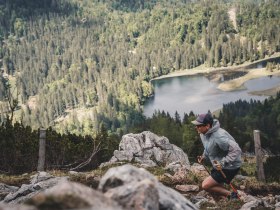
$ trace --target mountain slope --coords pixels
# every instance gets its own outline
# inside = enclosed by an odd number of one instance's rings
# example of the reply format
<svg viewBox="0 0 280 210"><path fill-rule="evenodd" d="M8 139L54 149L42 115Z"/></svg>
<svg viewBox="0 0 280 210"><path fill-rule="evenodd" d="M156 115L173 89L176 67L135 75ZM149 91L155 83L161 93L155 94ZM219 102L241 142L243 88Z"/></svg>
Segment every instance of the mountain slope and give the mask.
<svg viewBox="0 0 280 210"><path fill-rule="evenodd" d="M279 27L279 9L277 1L268 1L267 3L214 1L183 1L178 0L142 1L69 1L65 0L59 2L60 7L51 6L38 9L38 4L32 14L27 16L23 7L8 6L8 13L12 24L5 27L13 33L9 34L2 33L3 40L1 44L1 66L4 72L16 77L21 100L26 106L22 106L19 117L24 124L31 124L34 128L52 125L62 132L71 132L87 134L97 131L102 122L109 130L119 133L138 123L143 121L141 104L153 93L150 79L176 70L196 67L202 64L213 67L236 65L249 60L253 61L280 50ZM231 20L228 12L231 7L236 8L237 31ZM28 106L29 98L35 99L36 106ZM84 117L79 117L80 110L88 110ZM30 4L27 10L31 10L33 4ZM251 17L247 13L257 14ZM272 24L263 24L267 22Z"/></svg>

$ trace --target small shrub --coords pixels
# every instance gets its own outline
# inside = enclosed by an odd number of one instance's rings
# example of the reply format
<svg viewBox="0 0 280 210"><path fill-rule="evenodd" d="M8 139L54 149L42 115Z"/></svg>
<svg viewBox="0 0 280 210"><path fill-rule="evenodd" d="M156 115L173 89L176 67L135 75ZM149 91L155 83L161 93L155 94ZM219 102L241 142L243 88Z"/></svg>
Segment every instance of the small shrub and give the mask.
<svg viewBox="0 0 280 210"><path fill-rule="evenodd" d="M255 176L256 172L256 165L257 164L253 163L244 162L240 170L241 175L246 176Z"/></svg>
<svg viewBox="0 0 280 210"><path fill-rule="evenodd" d="M245 184L246 186L245 192L251 195L256 196L260 195L264 196L268 194L278 195L280 190L280 184L275 182L271 183L268 183L260 182L255 178L250 178L252 179L247 179Z"/></svg>
<svg viewBox="0 0 280 210"><path fill-rule="evenodd" d="M6 175L0 175L0 183L4 183L8 185L20 187L23 184L30 184L30 176L33 174L29 174L25 173L27 174L19 175L15 176L17 175L10 176Z"/></svg>
<svg viewBox="0 0 280 210"><path fill-rule="evenodd" d="M266 181L271 182L280 182L280 163L279 165L280 160L280 156L271 156L270 158L269 156L264 164L264 169L266 180Z"/></svg>
<svg viewBox="0 0 280 210"><path fill-rule="evenodd" d="M146 171L148 171L155 176L160 176L165 174L163 173L166 173L165 169L162 167L150 167L146 169L148 170Z"/></svg>

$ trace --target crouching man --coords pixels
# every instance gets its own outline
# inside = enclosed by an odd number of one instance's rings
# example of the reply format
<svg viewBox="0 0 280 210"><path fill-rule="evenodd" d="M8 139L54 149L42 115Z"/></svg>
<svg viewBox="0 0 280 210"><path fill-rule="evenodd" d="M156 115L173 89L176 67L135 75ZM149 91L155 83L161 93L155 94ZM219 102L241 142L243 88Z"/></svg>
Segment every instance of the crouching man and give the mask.
<svg viewBox="0 0 280 210"><path fill-rule="evenodd" d="M212 194L221 195L226 197L229 199L237 199L238 197L237 192L231 192L226 189L223 184L225 183L230 184L231 181L238 172L240 168L242 163L241 158L241 150L239 146L236 142L234 138L224 129L220 128L220 124L218 120L213 118L210 113L205 114L200 114L197 119L191 122L196 126L196 129L199 134L204 147L204 151L202 155L198 157L198 161L201 165L205 159L209 160L212 164L213 168L209 176L204 180L202 184L202 188L206 191Z"/></svg>

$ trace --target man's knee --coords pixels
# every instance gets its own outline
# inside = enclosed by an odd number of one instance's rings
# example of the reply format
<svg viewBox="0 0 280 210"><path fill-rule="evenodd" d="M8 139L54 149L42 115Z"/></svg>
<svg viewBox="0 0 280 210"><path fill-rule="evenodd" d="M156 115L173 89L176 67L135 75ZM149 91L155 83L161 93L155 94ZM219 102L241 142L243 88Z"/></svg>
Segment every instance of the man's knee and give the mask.
<svg viewBox="0 0 280 210"><path fill-rule="evenodd" d="M202 183L202 189L206 191L207 191L211 188L211 184L206 180L205 179Z"/></svg>
<svg viewBox="0 0 280 210"><path fill-rule="evenodd" d="M202 189L206 191L211 191L211 188L216 187L214 186L220 185L211 177L207 177L202 183Z"/></svg>

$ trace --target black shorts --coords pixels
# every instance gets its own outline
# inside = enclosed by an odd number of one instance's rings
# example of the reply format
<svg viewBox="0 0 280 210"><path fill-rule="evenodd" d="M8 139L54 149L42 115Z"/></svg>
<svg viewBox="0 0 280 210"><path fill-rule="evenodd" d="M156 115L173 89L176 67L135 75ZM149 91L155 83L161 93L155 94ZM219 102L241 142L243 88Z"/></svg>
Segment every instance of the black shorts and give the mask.
<svg viewBox="0 0 280 210"><path fill-rule="evenodd" d="M238 172L240 168L234 169L222 169L222 170L224 173L226 177L226 180L223 176L220 171L219 171L214 168L211 171L211 176L216 182L221 183L225 183L229 184L234 177Z"/></svg>

